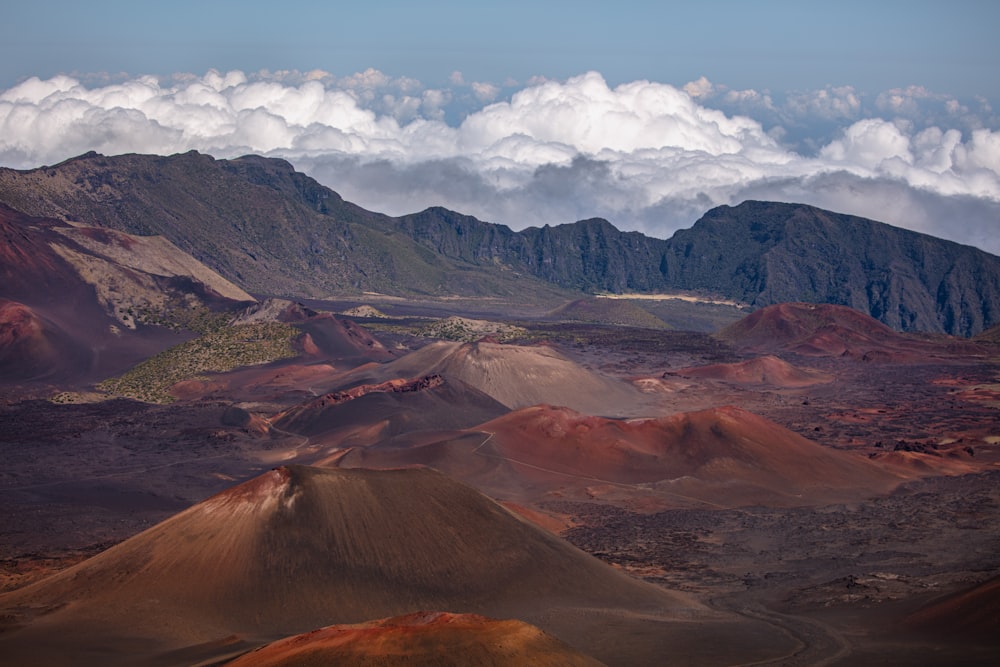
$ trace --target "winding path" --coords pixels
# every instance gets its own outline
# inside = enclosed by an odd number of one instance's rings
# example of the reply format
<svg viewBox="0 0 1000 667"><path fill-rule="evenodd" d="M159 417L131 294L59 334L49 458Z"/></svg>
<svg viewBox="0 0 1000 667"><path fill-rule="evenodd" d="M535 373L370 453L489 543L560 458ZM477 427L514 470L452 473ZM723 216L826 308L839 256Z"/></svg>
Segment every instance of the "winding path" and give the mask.
<svg viewBox="0 0 1000 667"><path fill-rule="evenodd" d="M851 654L852 646L836 629L825 623L815 619L784 614L771 610L756 602L741 602L730 596L711 599L710 606L748 618L764 622L778 629L794 641L797 645L792 651L784 655L759 661L738 664L732 667L755 667L770 666L793 667L821 667L837 663L847 658Z"/></svg>

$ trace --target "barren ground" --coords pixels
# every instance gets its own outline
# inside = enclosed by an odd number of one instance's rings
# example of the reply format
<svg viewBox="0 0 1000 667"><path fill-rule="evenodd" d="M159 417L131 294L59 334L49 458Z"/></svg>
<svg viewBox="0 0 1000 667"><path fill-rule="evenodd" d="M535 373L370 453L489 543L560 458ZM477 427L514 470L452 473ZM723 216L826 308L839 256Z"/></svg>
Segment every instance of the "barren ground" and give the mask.
<svg viewBox="0 0 1000 667"><path fill-rule="evenodd" d="M748 356L702 334L597 328L584 325L540 325L530 333L532 341L544 338L589 368L620 378L655 378L660 384L659 404L664 414L730 404L755 412L824 445L854 450L894 464L911 479L893 494L848 506L784 508L750 507L730 510L676 509L644 515L601 503L554 503L539 509L572 517L575 526L563 534L570 542L632 573L778 628L793 640L787 655L771 664L995 664L1000 658L1000 646L906 631L901 619L932 599L1000 576L1000 353L988 358L929 358L917 364L868 363L837 358L782 356L789 363L835 375L835 381L804 388L750 387L717 381L684 379L670 373L684 367L740 361ZM222 423L227 400L204 400L156 407L129 401L62 406L40 400L10 401L0 407L0 517L0 586L9 590L99 551L208 496L272 467L277 456L302 444L302 437L276 431L265 436ZM739 661L733 656L721 656L720 665Z"/></svg>

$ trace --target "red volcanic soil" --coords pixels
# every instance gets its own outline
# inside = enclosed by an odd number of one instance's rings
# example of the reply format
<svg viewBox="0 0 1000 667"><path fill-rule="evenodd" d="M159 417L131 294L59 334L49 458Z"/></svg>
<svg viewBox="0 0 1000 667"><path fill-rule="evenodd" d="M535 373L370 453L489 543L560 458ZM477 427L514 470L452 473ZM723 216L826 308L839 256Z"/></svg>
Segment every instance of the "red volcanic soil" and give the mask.
<svg viewBox="0 0 1000 667"><path fill-rule="evenodd" d="M19 303L0 299L0 375L9 378L25 379L40 375L52 374L58 367L60 360L59 345L55 338L65 336L44 323L30 308Z"/></svg>
<svg viewBox="0 0 1000 667"><path fill-rule="evenodd" d="M834 502L885 493L903 480L861 456L824 447L759 416L734 407L717 408L656 419L628 421L580 415L568 409L542 405L519 410L478 426L477 433L443 434L436 440L401 437L347 453L337 463L342 466L388 467L411 464L431 465L499 497L537 502L539 494L604 495L609 489L629 503L660 496L660 505L678 500L725 507L760 504L787 506Z"/></svg>
<svg viewBox="0 0 1000 667"><path fill-rule="evenodd" d="M521 667L525 665L544 667L596 667L602 664L528 624L517 620L496 620L472 614L455 614L439 612L420 612L404 616L352 625L333 626L278 641L247 654L228 664L234 667L304 667L318 665L448 667Z"/></svg>
<svg viewBox="0 0 1000 667"><path fill-rule="evenodd" d="M625 484L664 482L664 491L676 486L720 504L770 502L780 504L806 504L861 493L885 492L900 480L869 463L866 459L826 448L761 417L735 407L724 407L642 421L621 421L582 416L568 411L541 406L516 412L480 426L481 430L494 433L495 448L508 458L553 470ZM717 486L717 492L706 491Z"/></svg>
<svg viewBox="0 0 1000 667"><path fill-rule="evenodd" d="M309 356L346 362L356 365L372 361L383 362L391 360L396 356L367 330L350 320L337 317L329 313L319 313L296 302L283 299L270 298L249 306L233 320L236 324L266 321L277 321L293 324L304 333L299 343L300 351Z"/></svg>
<svg viewBox="0 0 1000 667"><path fill-rule="evenodd" d="M56 293L67 286L66 280L76 285L81 282L76 272L49 247L49 242L59 236L50 230L54 226L62 223L25 215L0 203L0 284L3 296L19 300L26 300L51 292Z"/></svg>
<svg viewBox="0 0 1000 667"><path fill-rule="evenodd" d="M440 387L444 385L444 379L437 374L410 380L400 378L373 385L360 385L347 390L327 394L294 409L281 414L275 419L280 419L294 412L319 410L328 406L340 405L373 393L398 393L402 394L423 391Z"/></svg>
<svg viewBox="0 0 1000 667"><path fill-rule="evenodd" d="M870 458L886 469L906 477L916 477L942 475L959 475L977 472L984 467L975 461L974 450L967 446L958 445L952 446L940 446L933 448L917 445L905 445L914 449L899 448L893 451L873 453Z"/></svg>
<svg viewBox="0 0 1000 667"><path fill-rule="evenodd" d="M586 369L550 347L542 346L522 346L480 341L473 343L436 342L380 367L364 369L344 377L343 386L376 383L400 377L416 377L439 374L447 380L459 380L513 409L544 403L565 406L590 414L633 415L645 397L633 387Z"/></svg>
<svg viewBox="0 0 1000 667"><path fill-rule="evenodd" d="M5 331L0 342L0 355L7 348L11 357L21 353L28 354L25 372L14 375L22 379L33 374L32 370L45 369L52 372L82 347L88 349L87 359L81 361L84 367L89 366L89 350L101 337L106 338L111 321L96 302L95 290L83 281L76 270L53 250L49 244L56 241L67 242L52 228L63 223L27 216L0 204L0 299L16 302L16 310L6 309L2 319ZM63 370L80 372L75 365ZM59 348L67 345L69 349L59 353ZM17 345L18 351L9 348Z"/></svg>
<svg viewBox="0 0 1000 667"><path fill-rule="evenodd" d="M136 276L136 285L144 282L138 277L141 272L97 255L73 240L71 232L121 248L130 242L123 234L106 230L81 230L59 221L27 216L0 204L0 299L16 302L23 310L16 314L9 310L3 317L4 340L0 345L6 372L0 372L0 392L25 396L27 386L42 393L49 391L45 386L58 382L60 389L66 389L120 373L138 361L185 339L160 327L142 327L134 332L109 315L109 305L100 301L93 285L87 283L78 271L53 248L57 246L107 266L119 266L122 276ZM155 282L152 274L142 274L145 280ZM161 285L173 284L170 279L161 278Z"/></svg>
<svg viewBox="0 0 1000 667"><path fill-rule="evenodd" d="M741 349L759 352L773 352L786 351L808 356L844 356L866 361L910 361L944 353L974 352L976 345L963 341L954 341L944 344L898 333L871 317L848 307L828 304L784 303L763 308L721 330L717 337Z"/></svg>
<svg viewBox="0 0 1000 667"><path fill-rule="evenodd" d="M316 396L316 388L322 387L343 373L328 362L301 363L301 357L291 361L244 368L225 373L212 374L208 379L187 380L172 386L169 392L175 397L188 400L210 396L216 396L231 401L280 401L283 405L300 400L305 396Z"/></svg>
<svg viewBox="0 0 1000 667"><path fill-rule="evenodd" d="M258 644L330 624L355 623L427 609L443 609L527 620L549 631L552 623L563 629L555 634L590 654L592 646L613 651L605 621L584 622L598 610L630 609L669 621L673 613L718 620L719 616L684 597L633 579L513 515L479 493L432 470L333 470L293 466L277 469L213 497L92 558L24 588L0 596L0 614L7 631L0 634L0 664L144 663L165 651L186 651L184 661L191 663L194 646L205 644L206 660L216 654L223 639L236 634ZM579 609L572 624L561 615Z"/></svg>
<svg viewBox="0 0 1000 667"><path fill-rule="evenodd" d="M779 388L801 388L830 382L835 379L833 375L812 369L802 369L772 355L761 357L735 363L690 367L672 371L668 374L685 377L718 380L730 383L751 386L769 386Z"/></svg>
<svg viewBox="0 0 1000 667"><path fill-rule="evenodd" d="M310 342L308 353L322 358L361 363L369 361L385 362L391 360L396 356L367 330L350 320L336 317L328 313L323 313L295 323L305 334Z"/></svg>
<svg viewBox="0 0 1000 667"><path fill-rule="evenodd" d="M281 401L284 405L301 400L303 396L315 396L348 369L393 359L395 355L366 330L349 320L340 319L325 313L319 314L292 302L270 299L262 304L254 304L236 322L287 321L303 333L292 343L299 353L296 358L265 365L238 369L230 372L213 374L207 379L188 380L171 387L170 392L175 397L187 400L211 396L240 401ZM288 304L281 308L273 308L274 303Z"/></svg>

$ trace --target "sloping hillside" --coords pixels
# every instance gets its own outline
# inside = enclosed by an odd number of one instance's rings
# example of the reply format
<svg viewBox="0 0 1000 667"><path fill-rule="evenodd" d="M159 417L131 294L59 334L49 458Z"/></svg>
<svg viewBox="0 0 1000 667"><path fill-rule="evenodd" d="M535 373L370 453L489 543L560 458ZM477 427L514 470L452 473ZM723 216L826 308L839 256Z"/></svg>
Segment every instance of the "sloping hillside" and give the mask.
<svg viewBox="0 0 1000 667"><path fill-rule="evenodd" d="M191 654L169 659L169 652L203 645L204 659L232 649L225 640L235 634L255 644L335 623L349 623L436 609L518 618L547 625L572 610L631 609L668 619L673 615L718 617L685 597L633 579L542 530L520 520L474 490L427 469L385 471L320 469L295 466L277 469L213 497L76 566L0 598L5 623L24 626L0 635L0 664L137 664L160 654L157 664L192 664Z"/></svg>
<svg viewBox="0 0 1000 667"><path fill-rule="evenodd" d="M555 305L580 292L653 292L678 289L706 292L759 307L789 301L840 304L861 310L897 330L939 332L970 336L1000 322L1000 258L973 248L869 220L797 204L750 201L709 211L691 227L666 240L620 231L606 220L595 219L517 231L437 207L395 218L363 210L281 160L250 156L226 161L191 152L167 157L138 155L106 156L90 153L54 166L25 171L0 169L0 201L29 214L78 221L141 235L159 234L245 289L258 293L310 298L370 291L401 295L490 296Z"/></svg>
<svg viewBox="0 0 1000 667"><path fill-rule="evenodd" d="M528 274L487 270L431 251L398 231L391 218L355 206L281 160L253 156L221 161L194 151L166 157L133 154L110 157L92 152L51 167L25 171L0 169L0 200L25 213L62 219L143 235L161 235L245 289L262 294L315 297L366 290L402 294L518 295L551 298L560 291Z"/></svg>
<svg viewBox="0 0 1000 667"><path fill-rule="evenodd" d="M0 300L4 305L0 319L0 377L6 381L37 381L95 379L124 370L132 363L182 340L173 330L194 328L213 311L229 309L254 298L160 237L140 237L112 230L71 225L57 220L28 216L0 204Z"/></svg>

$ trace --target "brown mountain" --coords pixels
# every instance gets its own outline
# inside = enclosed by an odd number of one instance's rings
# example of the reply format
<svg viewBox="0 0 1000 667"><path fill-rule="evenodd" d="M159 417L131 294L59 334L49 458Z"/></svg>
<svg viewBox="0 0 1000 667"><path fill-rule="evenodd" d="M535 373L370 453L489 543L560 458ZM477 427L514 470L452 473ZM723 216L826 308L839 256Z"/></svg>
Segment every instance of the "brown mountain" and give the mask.
<svg viewBox="0 0 1000 667"><path fill-rule="evenodd" d="M90 348L53 322L41 316L29 307L17 302L0 299L0 376L9 381L29 381L61 377L83 371L89 368L91 361Z"/></svg>
<svg viewBox="0 0 1000 667"><path fill-rule="evenodd" d="M667 281L682 289L709 289L758 307L785 302L801 301L845 305L868 314L896 330L942 332L970 336L994 324L1000 316L1000 258L970 247L858 217L840 214L800 204L748 201L735 207L721 206L706 213L691 229L678 231L670 240L670 250L665 260Z"/></svg>
<svg viewBox="0 0 1000 667"><path fill-rule="evenodd" d="M274 470L211 498L138 535L60 573L0 597L6 631L0 634L0 664L149 664L190 664L233 652L233 642L252 646L331 624L352 623L427 610L448 610L530 621L588 653L626 655L634 649L617 646L614 639L629 625L623 609L643 614L641 624L660 624L664 636L646 647L646 665L669 644L671 633L689 631L671 624L680 615L704 619L708 634L730 630L733 623L685 598L631 578L540 529L518 519L482 495L431 470L332 470L292 466ZM774 633L761 628L762 642L775 640ZM608 618L620 619L609 628Z"/></svg>
<svg viewBox="0 0 1000 667"><path fill-rule="evenodd" d="M524 272L496 271L494 265L484 268L431 251L400 231L391 217L361 209L280 160L252 156L220 161L193 151L167 157L131 154L111 157L90 153L54 166L24 171L0 169L0 200L26 213L80 222L141 235L160 235L253 293L300 297L321 297L364 290L400 294L486 294L564 300L561 290Z"/></svg>
<svg viewBox="0 0 1000 667"><path fill-rule="evenodd" d="M374 384L356 385L346 390L332 392L309 400L275 415L270 422L278 429L309 437L313 443L336 447L363 446L404 433L469 428L505 413L508 409L492 398L457 379L446 379L440 375L430 375L411 379L398 378Z"/></svg>
<svg viewBox="0 0 1000 667"><path fill-rule="evenodd" d="M784 303L763 308L724 328L716 334L719 338L741 349L757 352L773 352L786 351L808 356L828 356L847 357L869 361L914 360L950 353L977 354L975 343L945 337L935 338L918 337L899 333L871 317L849 307L826 304L796 303Z"/></svg>
<svg viewBox="0 0 1000 667"><path fill-rule="evenodd" d="M984 643L995 646L1000 645L1000 578L995 577L983 583L935 600L907 617L905 621L906 627L924 634L949 639L954 642Z"/></svg>

